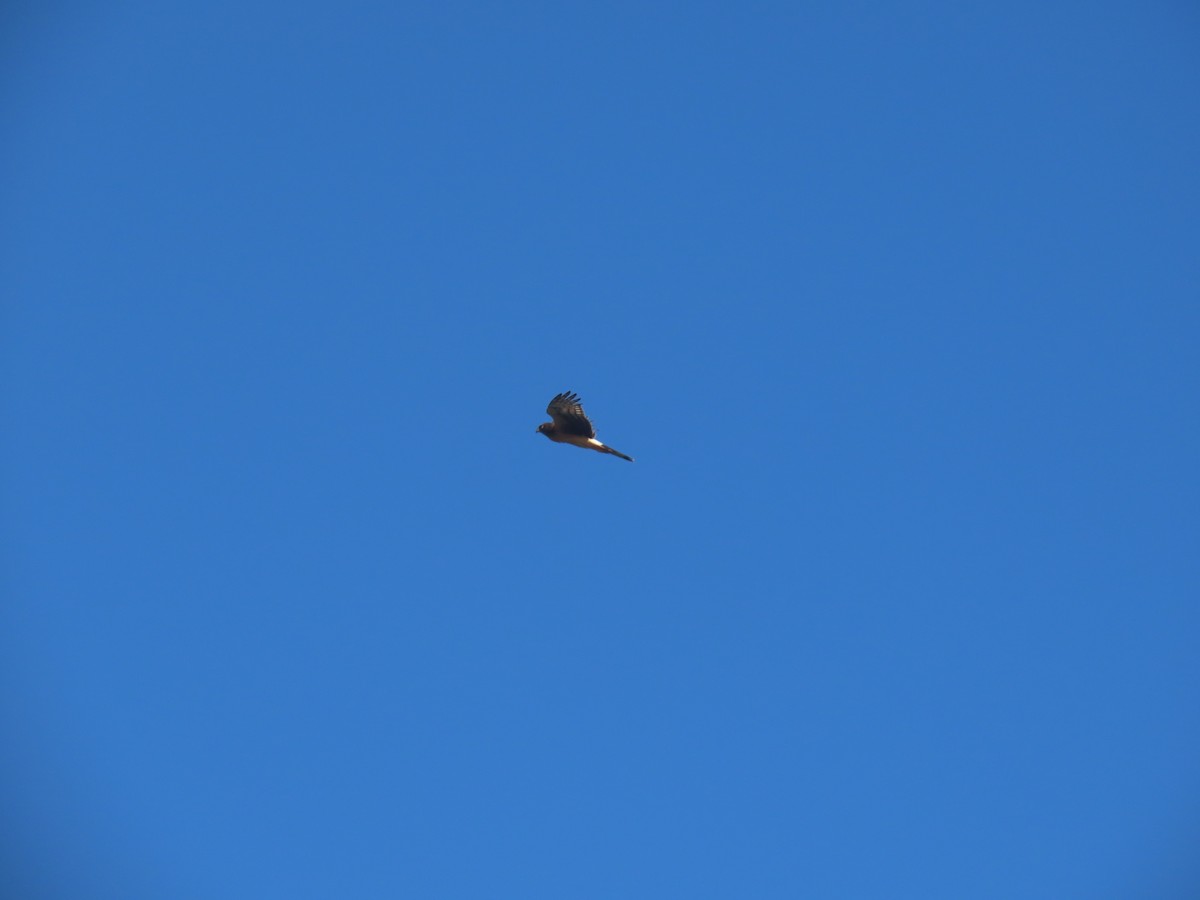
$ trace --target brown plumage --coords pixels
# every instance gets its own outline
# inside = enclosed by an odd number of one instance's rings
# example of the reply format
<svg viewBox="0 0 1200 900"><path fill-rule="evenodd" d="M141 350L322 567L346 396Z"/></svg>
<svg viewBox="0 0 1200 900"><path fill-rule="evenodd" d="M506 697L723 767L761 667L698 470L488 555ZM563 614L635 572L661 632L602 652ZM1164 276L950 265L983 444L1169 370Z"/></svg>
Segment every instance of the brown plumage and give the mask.
<svg viewBox="0 0 1200 900"><path fill-rule="evenodd" d="M537 432L543 434L552 441L571 444L575 446L617 456L632 463L632 458L602 443L595 438L595 431L590 420L584 412L578 395L570 392L557 394L550 402L546 410L553 420L539 426Z"/></svg>

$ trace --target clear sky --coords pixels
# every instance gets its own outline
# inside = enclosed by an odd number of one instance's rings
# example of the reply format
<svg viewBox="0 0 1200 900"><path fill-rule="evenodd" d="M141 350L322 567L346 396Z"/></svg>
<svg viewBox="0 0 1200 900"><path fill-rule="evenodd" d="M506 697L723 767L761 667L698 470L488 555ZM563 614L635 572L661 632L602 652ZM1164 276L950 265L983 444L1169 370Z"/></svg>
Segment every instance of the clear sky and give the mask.
<svg viewBox="0 0 1200 900"><path fill-rule="evenodd" d="M1200 12L1187 2L439 3L11 3L0 21L0 579L0 849L5 897L218 900L278 898L1186 898L1200 895L1200 367ZM552 394L579 391L600 435L636 463L553 444L534 432Z"/></svg>

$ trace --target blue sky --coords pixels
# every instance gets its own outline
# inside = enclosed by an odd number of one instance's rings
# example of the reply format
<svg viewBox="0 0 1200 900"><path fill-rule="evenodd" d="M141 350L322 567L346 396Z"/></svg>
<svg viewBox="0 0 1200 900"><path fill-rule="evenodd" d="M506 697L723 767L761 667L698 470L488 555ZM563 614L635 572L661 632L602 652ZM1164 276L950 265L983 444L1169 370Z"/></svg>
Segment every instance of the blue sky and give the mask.
<svg viewBox="0 0 1200 900"><path fill-rule="evenodd" d="M0 849L8 893L33 898L417 898L1186 897L1200 889L1200 518L1197 341L1200 322L1200 15L1187 3L690 4L61 4L7 9L0 72L0 379L2 527ZM552 444L534 432L550 396L578 390L601 435L637 463Z"/></svg>

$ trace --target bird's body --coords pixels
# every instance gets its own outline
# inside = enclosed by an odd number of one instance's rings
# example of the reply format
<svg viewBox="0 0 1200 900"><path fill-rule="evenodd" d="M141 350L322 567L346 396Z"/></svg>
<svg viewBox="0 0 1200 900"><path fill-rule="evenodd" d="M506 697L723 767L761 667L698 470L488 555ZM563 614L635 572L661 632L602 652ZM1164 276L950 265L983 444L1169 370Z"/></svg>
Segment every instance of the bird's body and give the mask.
<svg viewBox="0 0 1200 900"><path fill-rule="evenodd" d="M604 444L595 438L595 432L591 422L583 411L578 395L570 392L558 394L551 400L547 410L553 421L539 425L537 431L554 441L617 456L632 463L632 458Z"/></svg>

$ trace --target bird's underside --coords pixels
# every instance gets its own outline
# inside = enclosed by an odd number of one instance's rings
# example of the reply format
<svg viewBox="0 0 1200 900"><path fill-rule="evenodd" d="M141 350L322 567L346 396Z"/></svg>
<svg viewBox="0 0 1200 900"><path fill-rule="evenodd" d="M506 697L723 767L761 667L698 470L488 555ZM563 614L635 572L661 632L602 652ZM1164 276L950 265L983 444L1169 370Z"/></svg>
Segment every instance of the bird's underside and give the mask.
<svg viewBox="0 0 1200 900"><path fill-rule="evenodd" d="M632 458L606 445L594 438L587 438L575 435L555 434L548 434L551 440L562 443L567 443L584 449L588 449L603 453L611 454L632 462Z"/></svg>
<svg viewBox="0 0 1200 900"><path fill-rule="evenodd" d="M578 395L570 392L557 394L550 402L546 410L553 421L539 425L538 431L554 442L570 444L582 448L613 455L632 462L632 458L604 444L596 439L593 425L584 412Z"/></svg>

